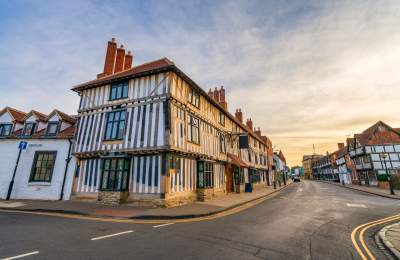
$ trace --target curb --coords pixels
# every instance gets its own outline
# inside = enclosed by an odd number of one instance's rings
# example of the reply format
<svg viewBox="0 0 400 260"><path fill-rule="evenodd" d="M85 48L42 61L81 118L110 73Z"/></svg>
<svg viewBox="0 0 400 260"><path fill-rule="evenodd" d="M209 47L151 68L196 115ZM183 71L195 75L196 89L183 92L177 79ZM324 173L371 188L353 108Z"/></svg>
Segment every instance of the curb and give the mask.
<svg viewBox="0 0 400 260"><path fill-rule="evenodd" d="M397 223L383 227L379 232L379 236L381 240L387 249L391 251L399 260L400 258L400 253L387 238L386 236L386 232L393 227L396 226L400 225L400 221L399 223Z"/></svg>
<svg viewBox="0 0 400 260"><path fill-rule="evenodd" d="M176 215L165 216L155 215L142 215L131 217L123 217L105 216L93 215L77 211L64 210L38 209L24 209L12 208L13 211L28 212L54 213L68 214L77 216L94 217L106 217L112 219L120 219L143 220L168 220L189 219L203 217L205 217L218 214L244 205L267 197L283 190L290 186L294 182L291 182L279 189L272 191L271 193L260 196L244 202L239 203L220 209L212 211L205 213L196 214ZM10 210L10 208L0 207L0 210Z"/></svg>
<svg viewBox="0 0 400 260"><path fill-rule="evenodd" d="M378 196L387 198L396 200L400 200L400 197L392 197L388 195L376 193L359 189L346 186L341 185L326 181L322 181L316 180L318 182L325 183L333 185L340 187L349 189L353 190L370 194Z"/></svg>

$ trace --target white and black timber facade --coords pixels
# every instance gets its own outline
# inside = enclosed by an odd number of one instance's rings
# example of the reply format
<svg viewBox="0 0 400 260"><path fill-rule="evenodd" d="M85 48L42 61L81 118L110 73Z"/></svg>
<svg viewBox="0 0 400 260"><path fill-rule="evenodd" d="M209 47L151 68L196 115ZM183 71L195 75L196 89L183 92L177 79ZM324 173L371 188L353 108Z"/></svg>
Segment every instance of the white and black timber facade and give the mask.
<svg viewBox="0 0 400 260"><path fill-rule="evenodd" d="M76 86L72 89L81 96L75 140L74 155L78 160L72 194L76 198L95 198L100 200L144 202L166 206L175 205L191 201L208 199L220 194L244 191L244 183L253 183L256 187L270 182L268 175L268 149L271 143L260 131L253 130L251 121L244 125L241 117L231 115L226 108L224 89L212 91L210 96L178 68L169 59L165 58L131 68L132 56L122 48L117 48L114 40L108 43L104 73L98 75L98 79ZM239 136L247 135L247 146L239 149Z"/></svg>

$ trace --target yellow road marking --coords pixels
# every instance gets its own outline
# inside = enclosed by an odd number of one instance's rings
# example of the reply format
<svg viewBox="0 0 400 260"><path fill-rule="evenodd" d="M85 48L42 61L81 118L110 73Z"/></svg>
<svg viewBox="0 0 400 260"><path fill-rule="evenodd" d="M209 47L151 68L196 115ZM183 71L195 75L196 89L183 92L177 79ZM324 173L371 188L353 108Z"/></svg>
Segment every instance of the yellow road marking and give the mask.
<svg viewBox="0 0 400 260"><path fill-rule="evenodd" d="M370 258L372 260L376 260L376 259L366 245L366 244L363 237L366 230L374 226L378 225L398 219L400 219L400 215L395 215L389 217L373 221L360 225L353 230L351 234L351 238L352 242L358 253L363 260L368 260L368 259L358 244L356 240L356 234L361 228L358 238L360 242L362 247Z"/></svg>
<svg viewBox="0 0 400 260"><path fill-rule="evenodd" d="M256 200L248 202L240 206L221 212L208 216L192 218L184 219L178 219L170 220L172 219L160 220L146 220L124 219L120 219L106 218L78 215L62 213L46 212L22 211L18 210L6 209L0 209L0 212L20 213L27 214L47 216L59 217L71 219L76 219L93 221L106 222L122 223L139 224L153 224L176 223L195 222L202 221L211 220L227 216L238 213L246 209L250 208L259 204L270 198L274 197L280 193L278 192L282 190L286 187L283 188Z"/></svg>

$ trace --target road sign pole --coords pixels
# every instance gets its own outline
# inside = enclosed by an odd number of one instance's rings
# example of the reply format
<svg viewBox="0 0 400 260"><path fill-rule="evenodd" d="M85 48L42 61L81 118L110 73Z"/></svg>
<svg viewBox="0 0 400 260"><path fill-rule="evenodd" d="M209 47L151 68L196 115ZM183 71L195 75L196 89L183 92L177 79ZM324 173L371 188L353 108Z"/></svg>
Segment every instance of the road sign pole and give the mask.
<svg viewBox="0 0 400 260"><path fill-rule="evenodd" d="M22 150L20 147L18 157L16 163L13 174L12 179L10 183L7 195L6 200L9 200L10 198L14 183L14 181L17 169L21 154Z"/></svg>

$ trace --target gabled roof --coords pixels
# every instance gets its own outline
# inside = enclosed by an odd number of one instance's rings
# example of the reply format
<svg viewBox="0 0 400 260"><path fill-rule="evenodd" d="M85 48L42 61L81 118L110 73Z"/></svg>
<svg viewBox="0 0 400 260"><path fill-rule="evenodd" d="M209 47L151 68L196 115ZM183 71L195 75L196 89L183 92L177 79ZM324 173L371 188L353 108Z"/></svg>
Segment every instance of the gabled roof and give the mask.
<svg viewBox="0 0 400 260"><path fill-rule="evenodd" d="M284 162L286 162L286 160L281 150L279 151L279 155L278 155L280 159Z"/></svg>
<svg viewBox="0 0 400 260"><path fill-rule="evenodd" d="M47 121L55 114L57 114L61 119L63 121L70 122L68 123L74 124L76 120L75 118L69 115L67 115L67 114L56 109L55 109L46 117L46 121Z"/></svg>
<svg viewBox="0 0 400 260"><path fill-rule="evenodd" d="M23 121L27 120L31 115L35 115L38 119L40 121L45 121L46 117L46 115L42 113L35 110L31 110L30 112L26 114L26 115L23 119Z"/></svg>
<svg viewBox="0 0 400 260"><path fill-rule="evenodd" d="M125 78L128 79L141 76L145 74L153 73L159 70L167 69L176 66L172 61L165 57L164 58L146 63L133 67L130 69L100 78L81 84L74 86L71 90L79 92L85 89L100 85L108 84L118 80L121 80Z"/></svg>
<svg viewBox="0 0 400 260"><path fill-rule="evenodd" d="M0 113L0 115L5 114L3 113L8 112L14 120L15 121L21 123L23 122L24 118L26 115L26 113L10 107L5 107Z"/></svg>
<svg viewBox="0 0 400 260"><path fill-rule="evenodd" d="M361 134L355 134L354 137L360 144L361 145L376 145L381 144L400 143L400 133L388 125L381 121L378 121L378 122L362 132ZM379 130L382 126L385 130Z"/></svg>

